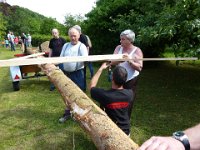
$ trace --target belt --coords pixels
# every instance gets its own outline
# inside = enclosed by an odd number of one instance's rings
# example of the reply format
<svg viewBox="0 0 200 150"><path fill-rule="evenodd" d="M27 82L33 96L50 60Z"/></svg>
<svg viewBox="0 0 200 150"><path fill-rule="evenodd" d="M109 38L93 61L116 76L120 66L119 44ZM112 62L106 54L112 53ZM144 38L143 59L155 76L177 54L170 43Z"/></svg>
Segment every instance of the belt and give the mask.
<svg viewBox="0 0 200 150"><path fill-rule="evenodd" d="M68 76L69 75L70 75L76 72L83 70L82 67L81 69L74 71L70 72L63 70L63 73Z"/></svg>

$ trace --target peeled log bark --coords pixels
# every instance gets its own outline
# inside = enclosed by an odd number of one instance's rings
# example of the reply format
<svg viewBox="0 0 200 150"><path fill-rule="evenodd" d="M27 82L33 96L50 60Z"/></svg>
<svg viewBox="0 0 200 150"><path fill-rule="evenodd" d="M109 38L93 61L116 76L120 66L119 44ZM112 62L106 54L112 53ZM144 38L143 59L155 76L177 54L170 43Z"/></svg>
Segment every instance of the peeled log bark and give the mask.
<svg viewBox="0 0 200 150"><path fill-rule="evenodd" d="M136 150L139 146L135 143L108 117L106 113L99 108L85 93L80 90L78 86L72 82L69 78L64 75L62 71L58 69L55 65L51 64L46 64L41 66L42 70L46 73L49 79L57 88L61 94L63 98L65 104L69 106L73 116L79 123L84 130L86 130L92 139L94 143L99 150Z"/></svg>

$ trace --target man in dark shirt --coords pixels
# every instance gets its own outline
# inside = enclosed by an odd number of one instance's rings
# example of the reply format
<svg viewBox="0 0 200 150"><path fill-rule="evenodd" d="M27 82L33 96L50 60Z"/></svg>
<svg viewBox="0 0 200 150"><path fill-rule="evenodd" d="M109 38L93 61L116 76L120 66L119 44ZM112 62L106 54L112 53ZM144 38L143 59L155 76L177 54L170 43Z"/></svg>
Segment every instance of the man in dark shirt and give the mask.
<svg viewBox="0 0 200 150"><path fill-rule="evenodd" d="M49 46L50 50L49 53L49 57L60 57L60 54L63 46L66 42L66 40L64 38L60 37L59 38L59 33L57 29L53 29L52 31L52 35L53 37L50 41Z"/></svg>
<svg viewBox="0 0 200 150"><path fill-rule="evenodd" d="M112 85L111 89L107 90L101 88L97 88L96 86L97 84L102 71L108 67L108 64L104 63L102 65L93 77L91 81L89 89L90 89L91 97L95 100L99 102L101 107L103 107L108 116L112 119L112 121L116 123L119 128L121 128L128 136L130 133L130 121L128 113L129 104L133 97L133 91L129 89L124 89L123 86L127 79L127 73L126 69L120 66L118 66L113 70Z"/></svg>
<svg viewBox="0 0 200 150"><path fill-rule="evenodd" d="M49 53L49 57L60 57L60 54L63 46L66 42L66 40L64 38L60 37L59 36L59 31L56 29L52 29L52 35L54 37L50 40L49 45L49 50L50 48ZM50 86L50 91L52 91L56 88L55 87L52 83Z"/></svg>

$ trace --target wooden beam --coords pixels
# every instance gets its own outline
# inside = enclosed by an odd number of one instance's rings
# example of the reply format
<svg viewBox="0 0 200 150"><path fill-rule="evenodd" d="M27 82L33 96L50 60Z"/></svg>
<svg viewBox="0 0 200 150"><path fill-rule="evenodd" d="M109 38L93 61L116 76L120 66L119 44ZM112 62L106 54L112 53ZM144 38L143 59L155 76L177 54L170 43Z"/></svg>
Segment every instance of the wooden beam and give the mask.
<svg viewBox="0 0 200 150"><path fill-rule="evenodd" d="M123 55L91 55L89 56L78 56L58 57L51 57L45 58L43 57L39 58L23 59L14 59L4 60L0 60L0 67L13 66L31 65L34 64L56 64L70 62L76 62L93 61L115 61L124 60L123 57Z"/></svg>
<svg viewBox="0 0 200 150"><path fill-rule="evenodd" d="M40 53L36 53L29 55L24 56L15 58L10 59L12 60L15 59L16 60L17 58L17 60L21 59L34 58L35 56L35 58L39 56L42 56L46 53L44 52Z"/></svg>
<svg viewBox="0 0 200 150"><path fill-rule="evenodd" d="M97 55L83 56L79 56L57 57L53 57L43 58L45 57L38 58L34 58L28 59L24 58L18 59L0 60L0 67L17 66L27 65L31 65L38 64L38 65L45 64L55 64L71 62L79 62L92 61L90 62L99 61L125 61L129 59L122 57L125 55L121 54L111 54L109 55ZM158 61L181 60L198 60L198 58L196 57L188 57L184 58L148 58L138 59L136 60L151 61Z"/></svg>

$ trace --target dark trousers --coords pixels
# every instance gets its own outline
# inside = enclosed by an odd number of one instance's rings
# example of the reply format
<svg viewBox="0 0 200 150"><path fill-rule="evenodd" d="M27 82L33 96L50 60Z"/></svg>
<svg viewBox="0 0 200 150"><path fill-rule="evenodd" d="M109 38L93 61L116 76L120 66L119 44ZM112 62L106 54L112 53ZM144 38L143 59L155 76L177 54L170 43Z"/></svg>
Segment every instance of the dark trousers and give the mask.
<svg viewBox="0 0 200 150"><path fill-rule="evenodd" d="M11 51L15 51L15 47L14 42L10 41L11 49Z"/></svg>
<svg viewBox="0 0 200 150"><path fill-rule="evenodd" d="M63 70L64 74L72 80L82 91L85 91L84 75L84 69L79 69L79 70L72 72L67 72ZM64 115L63 113L63 117L66 116L70 115L70 111L68 107L65 109Z"/></svg>
<svg viewBox="0 0 200 150"><path fill-rule="evenodd" d="M69 72L63 71L65 75L67 75L80 89L84 91L85 90L84 75L84 69L80 69L78 70L73 72Z"/></svg>
<svg viewBox="0 0 200 150"><path fill-rule="evenodd" d="M124 88L127 89L132 89L133 93L133 98L131 102L130 101L128 116L129 114L129 118L131 118L132 108L133 110L133 105L135 100L136 94L136 90L138 79L138 77L136 77L128 81L124 84Z"/></svg>
<svg viewBox="0 0 200 150"><path fill-rule="evenodd" d="M92 78L94 74L94 70L92 64L92 62L88 62L88 66L90 71L90 78Z"/></svg>
<svg viewBox="0 0 200 150"><path fill-rule="evenodd" d="M93 67L91 62L86 62L84 68L84 91L86 91L87 85L87 77L86 73L87 71L87 67L86 66L88 65L90 73L90 78L92 78L94 74L94 72Z"/></svg>

